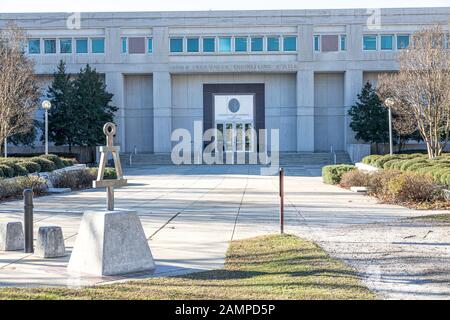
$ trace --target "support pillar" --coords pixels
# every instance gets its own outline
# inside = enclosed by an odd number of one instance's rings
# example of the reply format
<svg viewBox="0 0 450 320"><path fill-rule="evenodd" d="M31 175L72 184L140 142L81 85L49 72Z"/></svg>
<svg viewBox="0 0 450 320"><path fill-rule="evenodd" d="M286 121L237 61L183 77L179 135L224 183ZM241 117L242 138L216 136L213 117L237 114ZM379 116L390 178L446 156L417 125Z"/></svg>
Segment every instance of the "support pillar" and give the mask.
<svg viewBox="0 0 450 320"><path fill-rule="evenodd" d="M296 83L297 93L297 152L314 152L314 70L302 70L297 72L297 85Z"/></svg>
<svg viewBox="0 0 450 320"><path fill-rule="evenodd" d="M345 110L344 117L345 124L344 127L344 132L345 146L351 143L355 143L354 132L349 128L350 120L348 115L348 111L352 105L354 105L357 100L357 96L361 91L363 84L363 70L358 69L356 70L346 70L345 74L344 101Z"/></svg>
<svg viewBox="0 0 450 320"><path fill-rule="evenodd" d="M172 129L171 118L171 76L169 72L163 71L158 71L153 73L153 83L154 123L154 153L171 153L171 133Z"/></svg>
<svg viewBox="0 0 450 320"><path fill-rule="evenodd" d="M120 145L122 153L127 151L127 147L125 144L125 114L124 91L124 77L122 73L118 72L107 72L105 75L106 88L108 92L114 93L112 100L112 104L118 108L118 111L116 112L114 121L118 127L118 131L115 138L117 142L117 145Z"/></svg>

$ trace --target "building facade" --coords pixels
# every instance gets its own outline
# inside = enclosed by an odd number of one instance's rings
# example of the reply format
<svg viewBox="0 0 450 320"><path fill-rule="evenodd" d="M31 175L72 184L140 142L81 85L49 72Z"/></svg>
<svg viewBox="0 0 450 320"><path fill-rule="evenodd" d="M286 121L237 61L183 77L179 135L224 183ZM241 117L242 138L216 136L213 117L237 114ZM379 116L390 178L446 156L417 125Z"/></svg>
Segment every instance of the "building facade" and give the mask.
<svg viewBox="0 0 450 320"><path fill-rule="evenodd" d="M248 129L279 129L280 152L319 152L333 150L346 150L348 146L357 142L348 126L347 110L355 101L365 81L376 81L378 74L397 70L396 54L409 45L411 33L437 23L448 26L450 8L416 8L412 9L350 10L241 11L191 12L45 14L0 14L0 27L12 20L26 31L28 36L27 54L36 62L35 69L40 78L43 93L50 82L59 60L66 61L68 72L75 73L88 63L104 74L107 90L114 94L113 102L119 109L116 115L118 130L116 140L123 152L166 153L172 150L171 133L178 128L185 128L194 134L194 123L201 123L203 130L215 128L224 132L224 149L235 152L252 150L255 140L246 133Z"/></svg>

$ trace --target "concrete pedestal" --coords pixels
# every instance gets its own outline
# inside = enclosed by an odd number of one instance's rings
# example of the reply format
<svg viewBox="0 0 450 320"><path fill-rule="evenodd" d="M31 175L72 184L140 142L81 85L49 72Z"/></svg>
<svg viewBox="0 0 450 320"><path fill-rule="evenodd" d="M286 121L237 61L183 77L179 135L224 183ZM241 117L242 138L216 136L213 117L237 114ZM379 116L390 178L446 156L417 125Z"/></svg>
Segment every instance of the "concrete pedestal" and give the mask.
<svg viewBox="0 0 450 320"><path fill-rule="evenodd" d="M104 275L114 275L151 270L155 268L154 262L145 234L138 216L135 211L117 210L113 211L94 211L86 212L83 216L75 244L68 267L69 271L103 276Z"/></svg>
<svg viewBox="0 0 450 320"><path fill-rule="evenodd" d="M21 222L4 222L0 224L0 251L9 251L24 250L24 237L23 230Z"/></svg>
<svg viewBox="0 0 450 320"><path fill-rule="evenodd" d="M37 242L35 250L35 255L42 258L55 258L65 256L65 248L64 239L61 227L55 226L44 226L39 228Z"/></svg>

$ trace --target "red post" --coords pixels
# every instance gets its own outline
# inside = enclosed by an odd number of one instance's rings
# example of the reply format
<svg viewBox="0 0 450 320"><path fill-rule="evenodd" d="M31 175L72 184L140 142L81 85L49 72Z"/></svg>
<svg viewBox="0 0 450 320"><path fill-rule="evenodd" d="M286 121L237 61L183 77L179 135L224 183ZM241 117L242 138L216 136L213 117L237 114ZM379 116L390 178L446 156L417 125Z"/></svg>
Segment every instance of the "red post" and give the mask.
<svg viewBox="0 0 450 320"><path fill-rule="evenodd" d="M281 168L279 170L279 186L280 206L280 233L283 234L284 232L284 170L285 169Z"/></svg>

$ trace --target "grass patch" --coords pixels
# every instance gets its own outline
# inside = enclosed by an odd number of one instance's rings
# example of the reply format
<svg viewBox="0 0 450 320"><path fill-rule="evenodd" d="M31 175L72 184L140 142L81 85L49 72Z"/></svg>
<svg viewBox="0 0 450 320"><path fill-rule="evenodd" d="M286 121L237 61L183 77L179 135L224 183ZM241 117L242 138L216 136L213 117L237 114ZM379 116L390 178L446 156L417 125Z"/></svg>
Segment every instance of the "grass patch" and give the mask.
<svg viewBox="0 0 450 320"><path fill-rule="evenodd" d="M376 296L362 284L355 271L340 261L332 258L316 244L290 235L270 235L232 242L227 253L225 269L203 272L182 276L149 279L80 289L52 288L21 289L13 288L6 288L0 289L0 299L201 299L359 299L372 299Z"/></svg>

